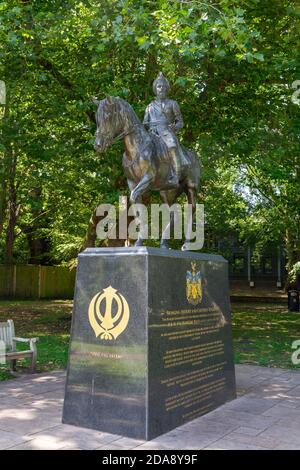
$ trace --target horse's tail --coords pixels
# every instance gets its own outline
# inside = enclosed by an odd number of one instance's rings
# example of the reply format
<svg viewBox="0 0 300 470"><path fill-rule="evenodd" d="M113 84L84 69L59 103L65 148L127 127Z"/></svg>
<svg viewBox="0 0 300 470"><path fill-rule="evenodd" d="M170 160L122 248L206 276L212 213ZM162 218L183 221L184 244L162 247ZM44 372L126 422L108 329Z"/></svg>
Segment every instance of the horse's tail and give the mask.
<svg viewBox="0 0 300 470"><path fill-rule="evenodd" d="M197 153L193 150L187 149L185 149L188 155L190 162L190 164L187 170L187 185L189 188L193 188L198 189L200 184L201 170L201 162L200 158Z"/></svg>

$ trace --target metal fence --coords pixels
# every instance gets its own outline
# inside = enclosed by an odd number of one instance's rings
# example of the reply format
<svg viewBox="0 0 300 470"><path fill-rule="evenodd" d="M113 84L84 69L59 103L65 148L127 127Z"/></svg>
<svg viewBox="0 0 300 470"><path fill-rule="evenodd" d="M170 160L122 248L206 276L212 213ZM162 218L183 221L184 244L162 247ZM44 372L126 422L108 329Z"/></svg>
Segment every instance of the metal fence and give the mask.
<svg viewBox="0 0 300 470"><path fill-rule="evenodd" d="M0 265L0 298L38 299L46 298L63 299L72 299L74 290L75 282L76 269L71 270L65 267L55 266L25 265Z"/></svg>

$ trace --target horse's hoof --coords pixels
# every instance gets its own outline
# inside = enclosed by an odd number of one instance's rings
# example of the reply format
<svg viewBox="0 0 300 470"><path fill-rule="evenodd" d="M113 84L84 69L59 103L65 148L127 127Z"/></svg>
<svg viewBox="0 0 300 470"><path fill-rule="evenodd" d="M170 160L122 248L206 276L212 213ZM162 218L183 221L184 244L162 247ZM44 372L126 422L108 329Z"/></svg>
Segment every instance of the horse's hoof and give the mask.
<svg viewBox="0 0 300 470"><path fill-rule="evenodd" d="M188 248L187 243L184 243L181 248L182 251L188 251Z"/></svg>
<svg viewBox="0 0 300 470"><path fill-rule="evenodd" d="M132 191L130 195L130 204L135 204L136 202L136 196L134 191Z"/></svg>
<svg viewBox="0 0 300 470"><path fill-rule="evenodd" d="M140 247L143 246L143 241L142 240L138 240L136 241L134 246L136 247Z"/></svg>

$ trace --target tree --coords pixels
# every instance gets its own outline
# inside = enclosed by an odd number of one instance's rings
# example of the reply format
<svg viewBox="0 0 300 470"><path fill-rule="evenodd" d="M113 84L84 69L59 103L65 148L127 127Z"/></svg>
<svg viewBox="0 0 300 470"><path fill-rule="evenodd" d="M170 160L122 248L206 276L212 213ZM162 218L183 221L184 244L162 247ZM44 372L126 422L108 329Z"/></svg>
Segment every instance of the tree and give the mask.
<svg viewBox="0 0 300 470"><path fill-rule="evenodd" d="M96 155L93 149L93 135L95 131L93 94L102 99L106 94L117 95L129 101L141 119L152 94L152 82L159 70L163 70L172 84L172 95L180 102L185 122L182 138L187 147L194 146L201 156L203 172L199 201L204 202L208 221L215 233L223 235L233 228L247 237L252 233L250 223L253 219L261 237L267 237L263 227L268 224L270 237L284 238L290 266L299 258L299 182L298 132L299 107L290 101L292 82L299 78L299 41L299 9L295 1L275 0L271 3L265 0L202 2L194 0L174 1L93 0L77 1L11 0L0 5L0 79L6 82L8 95L7 114L1 121L0 245L8 255L7 262L35 259L52 263L67 262L75 258L82 244L90 218L98 204L102 202L117 203L120 194L126 194L126 185L121 166L122 145L116 144L103 156ZM240 192L246 187L257 193L255 206ZM36 258L34 252L38 245L40 252Z"/></svg>

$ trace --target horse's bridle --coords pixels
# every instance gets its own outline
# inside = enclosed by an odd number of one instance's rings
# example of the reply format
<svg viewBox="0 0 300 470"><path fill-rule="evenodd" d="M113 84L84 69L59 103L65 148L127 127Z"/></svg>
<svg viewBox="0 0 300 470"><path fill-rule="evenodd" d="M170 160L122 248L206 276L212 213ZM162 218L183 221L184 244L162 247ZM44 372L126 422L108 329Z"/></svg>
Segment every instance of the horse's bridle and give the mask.
<svg viewBox="0 0 300 470"><path fill-rule="evenodd" d="M140 124L137 123L132 126L132 127L125 131L124 131L115 137L114 136L111 140L111 143L115 143L114 142L119 140L126 136L131 134L135 128L136 127ZM100 132L97 130L95 134L95 136L99 136Z"/></svg>

